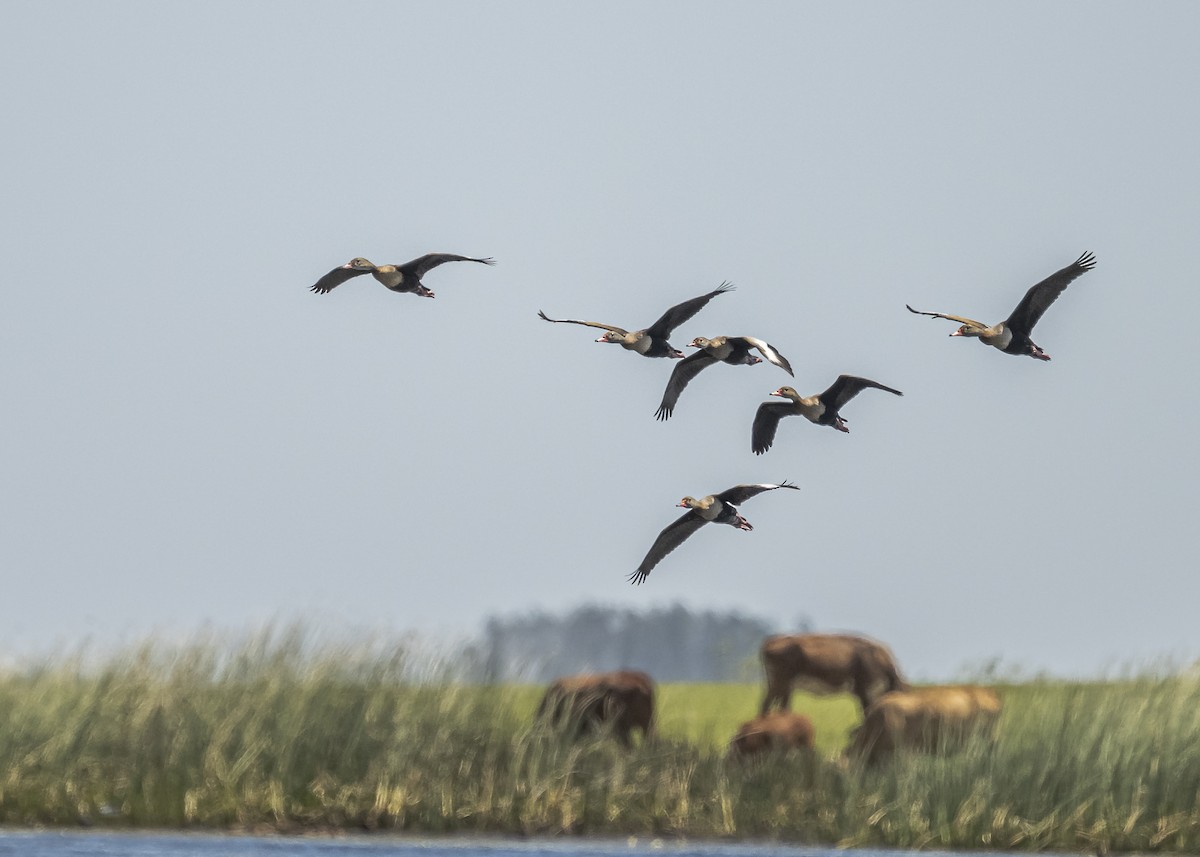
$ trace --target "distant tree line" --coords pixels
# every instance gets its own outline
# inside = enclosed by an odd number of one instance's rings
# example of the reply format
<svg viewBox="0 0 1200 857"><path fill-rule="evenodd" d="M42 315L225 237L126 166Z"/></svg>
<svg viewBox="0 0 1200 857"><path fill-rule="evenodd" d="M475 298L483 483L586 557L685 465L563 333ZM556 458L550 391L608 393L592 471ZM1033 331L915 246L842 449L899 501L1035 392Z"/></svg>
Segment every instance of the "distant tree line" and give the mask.
<svg viewBox="0 0 1200 857"><path fill-rule="evenodd" d="M472 673L484 682L542 682L563 675L584 671L628 668L643 669L662 682L753 680L759 674L758 649L764 637L778 630L764 619L735 612L692 612L680 605L641 612L587 604L561 616L538 612L508 617L492 617L487 620L482 637L471 648ZM807 630L805 621L791 631Z"/></svg>

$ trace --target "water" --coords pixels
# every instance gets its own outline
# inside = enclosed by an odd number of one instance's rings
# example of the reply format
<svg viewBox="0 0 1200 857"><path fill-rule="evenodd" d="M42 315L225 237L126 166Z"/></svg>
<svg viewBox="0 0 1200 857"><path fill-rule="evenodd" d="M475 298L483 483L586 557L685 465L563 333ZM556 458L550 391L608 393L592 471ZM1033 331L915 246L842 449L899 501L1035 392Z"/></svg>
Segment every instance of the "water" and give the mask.
<svg viewBox="0 0 1200 857"><path fill-rule="evenodd" d="M461 837L438 839L413 839L374 835L352 835L332 837L265 837L213 834L74 832L21 831L0 833L0 857L506 857L720 857L897 857L907 852L871 850L844 851L831 848L785 846L768 843L741 843L683 842L645 837L625 839L490 839ZM933 857L951 852L921 852L923 857ZM988 857L1003 857L999 852L988 852Z"/></svg>

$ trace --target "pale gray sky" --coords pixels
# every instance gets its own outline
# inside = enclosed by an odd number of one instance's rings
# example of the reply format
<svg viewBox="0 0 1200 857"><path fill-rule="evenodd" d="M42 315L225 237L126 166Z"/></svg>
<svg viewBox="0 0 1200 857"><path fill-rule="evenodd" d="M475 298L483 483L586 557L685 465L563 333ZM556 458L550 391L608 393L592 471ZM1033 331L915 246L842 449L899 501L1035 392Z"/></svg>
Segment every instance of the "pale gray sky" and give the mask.
<svg viewBox="0 0 1200 857"><path fill-rule="evenodd" d="M911 675L937 677L994 655L1028 668L1080 673L1146 657L1200 657L1196 563L1197 437L1195 244L1200 231L1199 5L1184 3L827 4L565 3L45 3L0 9L0 80L10 124L0 143L5 220L0 249L10 282L0 323L1 645L8 650L300 617L331 625L471 633L488 613L568 609L584 602L745 610L788 625L807 614L822 628L859 630L888 642ZM669 423L652 419L672 364L592 343L594 330L539 322L536 311L638 327L728 278L737 284L673 336L758 335L790 358L801 392L820 392L842 371L903 389L904 399L867 391L846 408L851 435L789 419L768 455L751 455L748 434L755 407L789 378L775 366L712 367L689 386ZM1087 251L1099 260L1044 316L1034 337L1055 359L1047 365L948 337L952 323L910 316L903 304L1000 321L1029 286ZM707 527L664 561L640 589L625 582L683 496L787 477L804 489L758 496L742 507L755 532ZM398 263L433 250L496 257L498 266L447 265L427 275L436 301L390 293L367 277L318 297L307 286L354 255Z"/></svg>

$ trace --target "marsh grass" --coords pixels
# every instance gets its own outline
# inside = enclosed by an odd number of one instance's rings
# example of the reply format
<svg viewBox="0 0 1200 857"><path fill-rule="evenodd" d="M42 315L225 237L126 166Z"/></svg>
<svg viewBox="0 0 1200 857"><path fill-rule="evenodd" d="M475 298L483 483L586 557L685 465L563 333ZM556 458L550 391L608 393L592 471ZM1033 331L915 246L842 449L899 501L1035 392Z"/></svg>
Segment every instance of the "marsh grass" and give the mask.
<svg viewBox="0 0 1200 857"><path fill-rule="evenodd" d="M237 647L213 641L171 649L155 643L97 664L66 660L0 675L0 821L33 824L299 829L328 826L425 832L649 834L701 837L760 837L791 841L906 847L1197 851L1200 847L1200 686L1191 678L1144 677L1097 684L1032 683L1001 688L1006 705L995 744L977 740L947 758L902 755L870 771L840 760L840 749L858 714L852 701L798 696L793 705L816 721L820 746L815 754L791 754L738 764L724 761L725 743L738 723L755 713L761 689L753 685L671 685L660 688L658 738L626 752L603 736L574 744L531 722L540 688L413 683L411 663L395 647L319 647L300 634L267 634Z"/></svg>

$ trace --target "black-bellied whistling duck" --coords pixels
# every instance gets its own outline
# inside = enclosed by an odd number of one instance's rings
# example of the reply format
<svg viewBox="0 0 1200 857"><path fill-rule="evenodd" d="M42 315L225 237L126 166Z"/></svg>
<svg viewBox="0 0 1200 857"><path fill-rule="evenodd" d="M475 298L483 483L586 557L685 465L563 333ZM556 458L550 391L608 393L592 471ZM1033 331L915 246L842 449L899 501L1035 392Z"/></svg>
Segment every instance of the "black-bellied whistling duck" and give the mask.
<svg viewBox="0 0 1200 857"><path fill-rule="evenodd" d="M1006 320L992 326L964 317L942 313L918 311L907 305L910 312L959 322L961 326L949 336L977 337L984 343L1011 355L1026 355L1046 362L1052 358L1031 340L1031 331L1046 310L1059 296L1071 282L1095 266L1095 256L1090 252L1085 252L1076 261L1029 288L1021 301Z"/></svg>
<svg viewBox="0 0 1200 857"><path fill-rule="evenodd" d="M845 421L838 412L850 400L865 388L876 388L901 396L902 392L865 378L841 374L826 391L814 396L804 397L791 387L781 387L770 395L791 399L789 403L777 402L764 402L758 407L752 427L752 451L756 454L766 453L773 443L779 421L786 416L800 415L817 424L831 426L839 431L848 432Z"/></svg>
<svg viewBox="0 0 1200 857"><path fill-rule="evenodd" d="M422 256L400 265L375 265L366 259L358 257L326 274L310 287L311 292L326 294L347 280L368 273L390 290L397 292L407 292L430 298L435 297L434 293L421 284L421 277L431 269L447 262L468 261L494 266L495 262L492 258L475 258L445 253L434 253Z"/></svg>
<svg viewBox="0 0 1200 857"><path fill-rule="evenodd" d="M637 570L629 578L631 583L642 584L656 564L706 523L728 524L742 530L750 531L754 528L738 511L736 506L761 493L781 488L799 489L796 485L786 481L780 484L742 484L698 500L687 495L676 505L689 509L686 513L662 530Z"/></svg>
<svg viewBox="0 0 1200 857"><path fill-rule="evenodd" d="M714 297L733 289L732 285L726 282L716 289L706 294L683 302L670 308L653 324L645 329L632 331L603 323L588 321L551 319L540 310L538 316L548 322L578 324L603 329L607 332L599 337L596 342L619 344L624 348L647 357L683 358L684 354L671 346L668 340L674 329L694 316Z"/></svg>
<svg viewBox="0 0 1200 857"><path fill-rule="evenodd" d="M669 419L680 395L690 381L702 370L718 362L723 362L733 365L762 363L762 359L751 354L752 349L758 350L767 361L784 369L789 375L793 374L790 364L775 348L762 340L751 337L718 336L712 339L697 337L689 345L701 349L684 359L674 367L655 418L661 420Z"/></svg>

